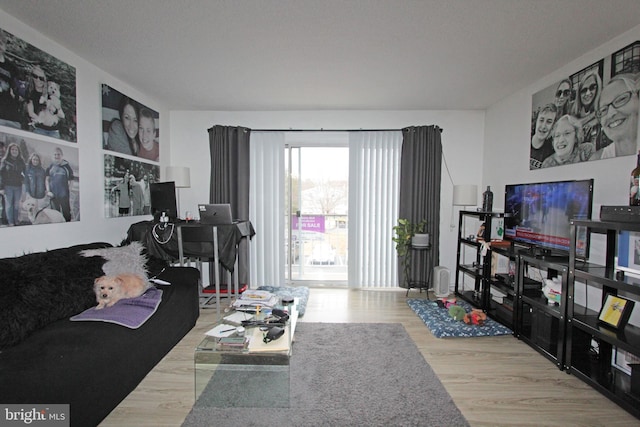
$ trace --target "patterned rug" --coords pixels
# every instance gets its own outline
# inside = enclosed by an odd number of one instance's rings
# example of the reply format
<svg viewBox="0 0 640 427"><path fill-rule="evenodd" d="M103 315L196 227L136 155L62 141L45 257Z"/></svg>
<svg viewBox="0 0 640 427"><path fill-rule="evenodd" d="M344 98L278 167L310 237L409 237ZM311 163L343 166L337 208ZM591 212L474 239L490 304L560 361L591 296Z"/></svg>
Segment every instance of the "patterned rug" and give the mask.
<svg viewBox="0 0 640 427"><path fill-rule="evenodd" d="M308 287L288 287L260 286L257 290L264 290L272 293L280 297L291 297L298 298L298 306L297 304L298 314L300 317L304 315L310 292Z"/></svg>
<svg viewBox="0 0 640 427"><path fill-rule="evenodd" d="M422 320L434 336L438 338L457 337L475 337L486 336L509 335L513 333L512 330L492 319L488 318L482 326L476 325L470 325L463 322L454 320L449 314L447 309L439 307L436 302L423 299L408 299L407 303L410 307ZM464 308L466 312L471 312L472 306L464 301L459 300L455 303Z"/></svg>

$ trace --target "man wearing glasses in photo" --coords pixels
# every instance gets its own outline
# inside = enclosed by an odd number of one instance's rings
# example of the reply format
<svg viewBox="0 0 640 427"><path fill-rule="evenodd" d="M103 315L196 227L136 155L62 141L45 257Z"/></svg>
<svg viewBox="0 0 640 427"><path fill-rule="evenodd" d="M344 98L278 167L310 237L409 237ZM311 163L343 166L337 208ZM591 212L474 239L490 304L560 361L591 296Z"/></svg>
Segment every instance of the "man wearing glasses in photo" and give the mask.
<svg viewBox="0 0 640 427"><path fill-rule="evenodd" d="M613 142L596 152L592 158L601 159L637 154L638 150L637 140L639 107L638 91L639 75L621 74L612 78L604 88L601 95L596 113L605 135Z"/></svg>

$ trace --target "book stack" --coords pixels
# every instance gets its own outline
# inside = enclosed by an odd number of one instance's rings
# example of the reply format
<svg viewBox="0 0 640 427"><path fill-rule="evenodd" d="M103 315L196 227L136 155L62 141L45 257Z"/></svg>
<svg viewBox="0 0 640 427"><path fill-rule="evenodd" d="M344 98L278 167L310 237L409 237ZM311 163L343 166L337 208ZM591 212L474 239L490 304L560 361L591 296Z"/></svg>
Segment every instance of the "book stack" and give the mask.
<svg viewBox="0 0 640 427"><path fill-rule="evenodd" d="M242 351L248 348L250 337L223 337L219 338L216 344L216 350L221 351Z"/></svg>

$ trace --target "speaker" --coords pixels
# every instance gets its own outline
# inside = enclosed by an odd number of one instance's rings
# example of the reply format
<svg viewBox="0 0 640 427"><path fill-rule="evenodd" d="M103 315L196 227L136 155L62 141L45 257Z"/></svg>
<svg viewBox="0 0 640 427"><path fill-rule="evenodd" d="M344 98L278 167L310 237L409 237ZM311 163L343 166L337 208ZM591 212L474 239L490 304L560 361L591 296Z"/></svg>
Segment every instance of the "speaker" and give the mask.
<svg viewBox="0 0 640 427"><path fill-rule="evenodd" d="M449 296L450 290L449 291L450 273L447 267L441 266L435 266L433 274L433 286L434 294L438 297L445 297Z"/></svg>

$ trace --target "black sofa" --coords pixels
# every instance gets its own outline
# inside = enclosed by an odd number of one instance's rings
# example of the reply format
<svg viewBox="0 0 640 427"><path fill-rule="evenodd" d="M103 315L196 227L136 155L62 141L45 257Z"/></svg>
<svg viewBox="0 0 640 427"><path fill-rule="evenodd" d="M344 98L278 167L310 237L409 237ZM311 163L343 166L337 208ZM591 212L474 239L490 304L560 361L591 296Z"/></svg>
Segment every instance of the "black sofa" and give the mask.
<svg viewBox="0 0 640 427"><path fill-rule="evenodd" d="M104 243L96 243L9 258L0 259L0 325L0 372L0 404L70 404L70 422L72 426L96 426L136 387L149 372L193 327L199 315L198 294L199 271L193 268L148 264L149 276L159 272L158 278L171 282L168 286L157 285L163 292L161 301L155 313L139 328L132 329L112 323L96 321L69 321L70 317L96 305L92 280L104 274L103 269L106 260L100 256L86 257L79 255L80 250L112 246Z"/></svg>

